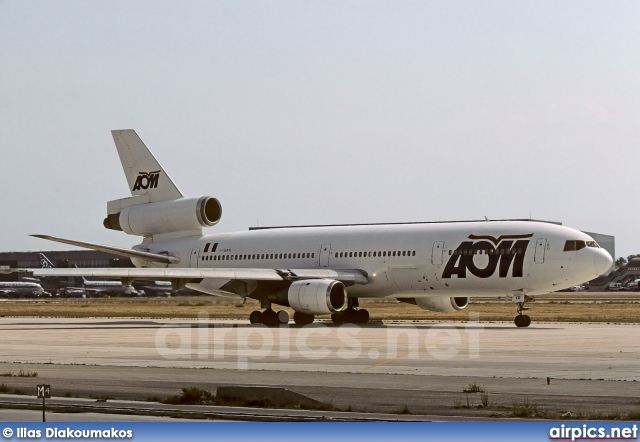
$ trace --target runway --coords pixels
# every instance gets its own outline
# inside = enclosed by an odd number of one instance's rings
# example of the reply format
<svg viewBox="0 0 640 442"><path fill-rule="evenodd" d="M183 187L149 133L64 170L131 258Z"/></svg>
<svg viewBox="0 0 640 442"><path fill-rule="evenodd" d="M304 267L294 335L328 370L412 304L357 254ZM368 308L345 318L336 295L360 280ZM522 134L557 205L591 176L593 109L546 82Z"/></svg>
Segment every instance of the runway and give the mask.
<svg viewBox="0 0 640 442"><path fill-rule="evenodd" d="M0 318L2 364L0 372L37 371L38 378L4 377L0 382L15 388L33 388L38 383L50 383L58 395L107 395L119 399L144 400L151 396L161 397L177 394L182 387L193 385L214 391L218 385L265 385L282 386L317 399L361 411L392 412L406 405L414 412L432 415L493 416L496 410L461 409L458 405L468 397L461 390L473 382L483 385L493 404L512 404L525 399L555 410L587 413L640 410L640 374L638 370L640 325L536 323L527 329L518 329L509 323L388 323L363 326L317 323L302 328L284 327L273 329L231 321L207 320L132 320L25 318Z"/></svg>

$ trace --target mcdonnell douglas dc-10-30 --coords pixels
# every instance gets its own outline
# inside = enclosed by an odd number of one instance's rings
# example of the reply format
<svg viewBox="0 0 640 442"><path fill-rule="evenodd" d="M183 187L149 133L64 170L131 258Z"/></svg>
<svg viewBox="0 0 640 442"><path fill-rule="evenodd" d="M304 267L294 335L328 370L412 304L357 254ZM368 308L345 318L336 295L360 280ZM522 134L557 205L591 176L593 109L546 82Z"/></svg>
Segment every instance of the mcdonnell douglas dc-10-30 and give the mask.
<svg viewBox="0 0 640 442"><path fill-rule="evenodd" d="M34 276L86 276L120 279L125 286L138 279L171 281L176 289L184 286L212 295L252 298L260 301L262 310L250 313L249 322L275 326L289 322L288 311L272 309L274 305L290 306L294 311L293 320L298 326L312 323L316 315L330 315L334 323L365 323L370 319L367 310L359 308L359 298L395 298L435 312L455 312L467 307L470 297L508 296L517 306L516 327L528 327L532 321L523 308L530 296L568 288L603 275L612 265L612 257L588 235L578 230L551 223L524 220L308 226L251 228L247 231L203 235L203 228L214 226L220 220L222 211L218 200L210 196L185 197L138 136L134 130L116 130L112 133L132 196L107 203L105 227L142 237L142 243L128 249L40 235L33 236L130 257L136 268L76 269L33 269Z"/></svg>

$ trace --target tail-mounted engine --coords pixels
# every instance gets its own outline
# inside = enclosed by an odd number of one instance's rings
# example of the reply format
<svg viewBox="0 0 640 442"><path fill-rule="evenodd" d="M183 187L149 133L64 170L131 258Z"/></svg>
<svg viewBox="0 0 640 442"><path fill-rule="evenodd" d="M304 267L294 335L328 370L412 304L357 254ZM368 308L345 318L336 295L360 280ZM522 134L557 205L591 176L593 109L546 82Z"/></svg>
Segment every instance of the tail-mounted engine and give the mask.
<svg viewBox="0 0 640 442"><path fill-rule="evenodd" d="M204 227L209 227L218 223L221 217L222 211L221 205L217 199L209 196L182 198L173 200L131 205L114 213L110 213L104 221L104 226L109 229L123 231L128 234L142 236L146 236L176 232L200 230Z"/></svg>

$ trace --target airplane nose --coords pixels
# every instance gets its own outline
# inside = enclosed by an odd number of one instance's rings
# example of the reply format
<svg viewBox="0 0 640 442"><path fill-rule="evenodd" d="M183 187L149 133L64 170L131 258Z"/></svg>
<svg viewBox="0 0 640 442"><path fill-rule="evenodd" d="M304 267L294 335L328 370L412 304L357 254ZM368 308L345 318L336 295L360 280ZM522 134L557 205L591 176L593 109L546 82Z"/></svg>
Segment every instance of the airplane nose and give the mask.
<svg viewBox="0 0 640 442"><path fill-rule="evenodd" d="M613 259L608 252L602 249L598 249L594 257L594 263L595 269L597 274L601 275L608 271L611 267L613 263Z"/></svg>

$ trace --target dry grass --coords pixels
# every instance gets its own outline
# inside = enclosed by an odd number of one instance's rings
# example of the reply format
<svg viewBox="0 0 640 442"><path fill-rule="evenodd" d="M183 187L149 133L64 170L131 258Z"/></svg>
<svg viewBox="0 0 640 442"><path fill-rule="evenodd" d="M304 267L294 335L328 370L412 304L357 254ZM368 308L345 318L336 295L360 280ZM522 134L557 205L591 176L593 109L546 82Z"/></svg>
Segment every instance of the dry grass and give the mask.
<svg viewBox="0 0 640 442"><path fill-rule="evenodd" d="M259 303L249 299L244 306L227 299L200 297L178 297L176 298L148 298L76 299L33 301L0 301L0 316L72 317L123 318L196 318L202 316L218 319L247 319L251 311L259 308ZM567 322L595 322L640 323L640 304L635 302L608 301L570 302L552 302L544 301L544 297L538 297L539 302L528 304L532 309L527 312L536 321ZM472 302L467 309L454 313L439 313L422 310L414 305L400 303L394 300L361 300L361 307L369 310L372 320L413 320L468 321L470 313L478 313L480 321L512 321L516 313L516 305L502 301ZM555 300L561 295L553 295ZM292 315L292 310L284 307Z"/></svg>

